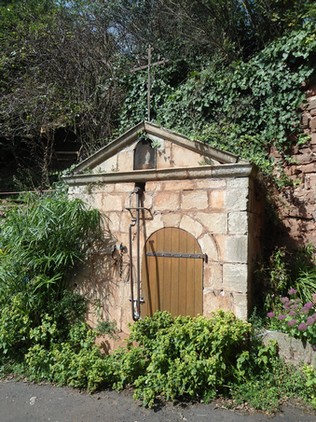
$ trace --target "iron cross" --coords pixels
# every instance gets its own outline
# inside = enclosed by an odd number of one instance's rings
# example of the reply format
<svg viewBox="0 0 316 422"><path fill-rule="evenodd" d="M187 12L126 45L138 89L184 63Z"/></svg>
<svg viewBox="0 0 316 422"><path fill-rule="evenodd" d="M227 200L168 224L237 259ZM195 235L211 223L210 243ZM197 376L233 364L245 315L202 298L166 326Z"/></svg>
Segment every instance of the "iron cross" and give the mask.
<svg viewBox="0 0 316 422"><path fill-rule="evenodd" d="M165 59L152 63L152 54L153 48L150 44L147 51L147 65L140 66L135 68L133 68L131 72L135 72L141 70L147 69L147 121L151 122L150 121L151 119L151 109L150 105L151 95L151 69L153 66L157 66L163 64L165 64L168 60Z"/></svg>

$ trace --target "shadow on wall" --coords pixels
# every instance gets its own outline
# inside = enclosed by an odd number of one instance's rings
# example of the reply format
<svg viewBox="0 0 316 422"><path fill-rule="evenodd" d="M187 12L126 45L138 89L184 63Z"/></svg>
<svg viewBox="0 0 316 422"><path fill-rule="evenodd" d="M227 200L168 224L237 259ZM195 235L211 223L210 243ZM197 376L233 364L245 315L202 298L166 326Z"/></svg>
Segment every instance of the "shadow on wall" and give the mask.
<svg viewBox="0 0 316 422"><path fill-rule="evenodd" d="M124 257L120 254L115 253L116 240L109 231L105 231L104 238L95 243L89 252L85 261L78 267L76 272L72 278L72 285L75 290L87 299L88 303L88 308L86 318L87 323L94 328L102 321L114 321L120 322L119 308L120 310L120 300L117 296L118 287L121 286L122 282L127 283L129 279L129 264ZM114 314L110 314L110 310L114 310Z"/></svg>
<svg viewBox="0 0 316 422"><path fill-rule="evenodd" d="M296 187L286 187L281 192L274 186L267 182L260 184L260 191L262 198L265 198L264 211L264 219L261 232L262 236L261 241L263 254L262 259L254 264L254 272L253 295L254 301L253 306L259 311L263 309L265 299L267 294L274 296L276 288L278 295L286 294L288 288L293 287L288 285L288 283L293 283L299 269L304 267L309 268L313 266L314 261L314 257L305 250L306 246L312 245L316 248L316 243L311 241L312 238L307 236L311 229L310 225L311 219L303 217L307 215L308 210L303 200L299 202L293 193ZM291 208L285 206L284 196L291 204ZM275 259L277 251L279 254L280 259Z"/></svg>

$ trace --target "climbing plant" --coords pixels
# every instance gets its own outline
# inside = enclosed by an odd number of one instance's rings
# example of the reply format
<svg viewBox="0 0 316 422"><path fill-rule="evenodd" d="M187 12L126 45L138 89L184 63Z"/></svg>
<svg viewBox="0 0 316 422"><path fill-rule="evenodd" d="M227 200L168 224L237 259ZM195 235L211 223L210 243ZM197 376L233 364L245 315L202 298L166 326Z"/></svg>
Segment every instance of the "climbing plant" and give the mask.
<svg viewBox="0 0 316 422"><path fill-rule="evenodd" d="M271 145L277 147L284 156L288 156L292 144L298 141L300 132L300 117L297 109L304 103L304 85L315 72L313 64L316 56L316 39L314 23L308 22L301 29L295 30L283 37L276 40L248 61L239 60L224 67L221 62L211 61L200 69L190 73L185 82L177 86L170 84L170 74L176 69L177 63L168 64L167 68L155 70L156 78L152 88L153 94L152 106L154 110L155 121L167 127L176 128L215 146L237 153L257 164L263 170L269 174L273 166L266 157ZM122 110L122 127L144 119L144 93L146 88L145 75L137 74L130 78L131 87Z"/></svg>

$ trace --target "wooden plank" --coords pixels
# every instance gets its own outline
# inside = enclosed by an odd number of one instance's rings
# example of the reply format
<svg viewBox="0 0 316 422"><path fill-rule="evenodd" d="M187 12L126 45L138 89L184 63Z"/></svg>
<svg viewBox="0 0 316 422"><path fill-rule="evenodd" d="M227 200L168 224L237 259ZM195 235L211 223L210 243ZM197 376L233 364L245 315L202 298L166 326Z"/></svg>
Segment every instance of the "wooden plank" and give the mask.
<svg viewBox="0 0 316 422"><path fill-rule="evenodd" d="M144 250L143 262L145 263L142 269L144 284L144 292L146 292L144 311L147 315L151 315L157 310L167 310L173 315L189 315L194 316L198 314L202 314L203 308L203 260L193 257L199 255L203 256L200 247L196 239L189 233L181 229L175 228L164 228L152 234L147 241ZM167 251L172 255L161 256L160 251Z"/></svg>
<svg viewBox="0 0 316 422"><path fill-rule="evenodd" d="M168 282L170 286L170 310L171 314L175 316L179 315L179 277L179 259L170 259L171 269L168 279ZM181 252L181 244L180 240L179 231L177 228L169 228L168 231L168 238L169 242L166 245L171 251L176 252Z"/></svg>
<svg viewBox="0 0 316 422"><path fill-rule="evenodd" d="M161 304L162 310L170 310L171 302L171 289L172 285L170 281L170 275L172 272L172 267L170 258L165 259L159 258L163 264L164 271L162 283L162 299ZM169 238L170 234L169 230L164 229L165 235L164 242L161 246L161 247L170 248L169 244L170 240Z"/></svg>

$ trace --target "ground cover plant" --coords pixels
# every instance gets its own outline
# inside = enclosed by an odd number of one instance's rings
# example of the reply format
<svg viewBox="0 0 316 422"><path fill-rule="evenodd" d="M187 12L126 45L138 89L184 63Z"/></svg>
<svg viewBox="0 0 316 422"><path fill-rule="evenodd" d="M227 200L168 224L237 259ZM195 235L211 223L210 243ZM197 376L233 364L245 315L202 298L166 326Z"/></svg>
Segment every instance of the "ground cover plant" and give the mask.
<svg viewBox="0 0 316 422"><path fill-rule="evenodd" d="M286 397L299 397L315 405L316 371L310 367L296 369L286 365L278 358L276 344L263 345L252 324L236 318L232 313L220 311L206 317L172 317L168 312L158 312L151 318L144 318L131 326L131 333L126 346L109 355L103 355L95 343L99 331L90 328L84 320L86 304L82 297L68 289L69 276L77 262L82 260L91 244L100 236L100 218L97 212L86 208L81 201L66 199L65 194L57 193L45 196L27 196L21 206L8 211L0 227L0 374L19 374L33 381L46 381L93 391L104 388L122 389L133 388L135 398L147 406L154 406L159 401L172 400L209 401L216 398L229 398L236 404L246 401L256 409L275 410ZM112 324L108 323L102 329L111 330Z"/></svg>
<svg viewBox="0 0 316 422"><path fill-rule="evenodd" d="M284 400L291 397L300 398L312 405L316 405L314 388L316 381L316 371L310 366L299 369L286 364L278 358L276 343L264 345L254 333L251 324L237 319L233 314L220 311L208 318L202 317L172 317L168 312L158 312L135 323L131 328L131 334L126 348L122 348L109 355L102 355L94 342L96 334L84 324L78 324L71 329L69 340L62 343L52 343L48 348L41 344L37 344L30 349L25 357L24 371L32 381L48 380L55 383L94 391L103 388L110 388L118 390L133 387L134 397L140 400L146 406L152 407L162 401L199 401L208 402L216 398L229 398L235 405L247 402L249 406L266 411L276 411Z"/></svg>

